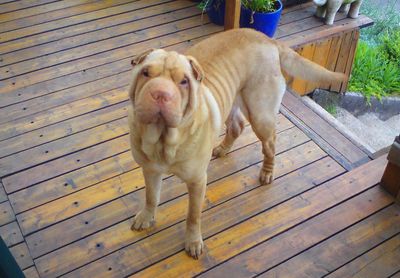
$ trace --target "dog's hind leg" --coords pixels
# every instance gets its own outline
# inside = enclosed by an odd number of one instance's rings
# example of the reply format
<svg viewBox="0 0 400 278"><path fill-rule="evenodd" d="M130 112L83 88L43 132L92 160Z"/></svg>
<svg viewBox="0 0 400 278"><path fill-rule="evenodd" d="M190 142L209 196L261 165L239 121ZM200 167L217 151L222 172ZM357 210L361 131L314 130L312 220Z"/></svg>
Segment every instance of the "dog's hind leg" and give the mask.
<svg viewBox="0 0 400 278"><path fill-rule="evenodd" d="M262 150L264 157L262 168L260 172L260 184L270 184L273 180L273 172L275 161L276 119L284 92L286 87L284 78L275 76L275 77L266 78L265 82L258 83L257 87L248 89L243 96L248 114L248 119L252 128L262 144Z"/></svg>
<svg viewBox="0 0 400 278"><path fill-rule="evenodd" d="M220 145L213 149L213 155L219 157L224 156L228 153L232 146L234 142L240 135L242 133L245 126L245 119L240 109L237 105L234 105L226 121L226 133L224 138Z"/></svg>

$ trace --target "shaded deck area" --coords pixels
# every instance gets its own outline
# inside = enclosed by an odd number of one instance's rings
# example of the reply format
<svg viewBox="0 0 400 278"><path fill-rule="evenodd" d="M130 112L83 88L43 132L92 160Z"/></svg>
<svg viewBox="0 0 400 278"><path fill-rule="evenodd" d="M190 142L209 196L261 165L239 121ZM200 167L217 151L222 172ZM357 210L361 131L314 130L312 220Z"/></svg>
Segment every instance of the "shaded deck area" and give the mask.
<svg viewBox="0 0 400 278"><path fill-rule="evenodd" d="M144 181L140 170L130 155L126 114L128 102L127 90L131 57L151 47L183 51L192 44L224 29L213 24L189 1L153 0L123 0L105 1L83 0L57 1L51 0L0 1L0 233L27 277L185 277L189 276L218 277L400 277L400 206L378 185L387 162L385 155L376 158L334 128L311 110L295 95L289 92L285 95L278 121L276 180L269 186L259 186L258 174L262 158L260 143L248 126L228 156L210 161L208 186L202 219L206 253L196 262L184 253L184 233L187 198L185 185L173 175L165 178L156 225L152 230L134 233L130 228L133 214L139 210L144 193ZM330 35L371 23L364 16L354 21L338 14L335 26L328 28L313 16L314 8L310 3L285 9L276 36L295 48Z"/></svg>

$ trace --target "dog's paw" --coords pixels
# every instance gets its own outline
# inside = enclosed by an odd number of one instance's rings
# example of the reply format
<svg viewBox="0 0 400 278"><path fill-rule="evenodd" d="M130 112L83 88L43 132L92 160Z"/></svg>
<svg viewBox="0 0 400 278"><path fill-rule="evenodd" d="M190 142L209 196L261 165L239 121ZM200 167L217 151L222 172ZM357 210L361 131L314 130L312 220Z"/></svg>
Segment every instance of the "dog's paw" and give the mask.
<svg viewBox="0 0 400 278"><path fill-rule="evenodd" d="M204 245L204 243L201 237L201 236L196 240L189 240L187 239L185 243L185 249L188 255L197 260L199 258L203 251Z"/></svg>
<svg viewBox="0 0 400 278"><path fill-rule="evenodd" d="M213 156L217 157L221 157L225 156L228 152L230 150L228 150L224 148L220 145L216 147L213 150Z"/></svg>
<svg viewBox="0 0 400 278"><path fill-rule="evenodd" d="M154 218L154 214L147 211L148 210L143 210L138 213L137 214L134 219L131 228L131 230L135 230L139 231L145 229L147 229L153 226L155 221Z"/></svg>
<svg viewBox="0 0 400 278"><path fill-rule="evenodd" d="M261 185L266 185L272 183L272 182L274 179L273 172L268 170L262 169L260 172L259 180Z"/></svg>

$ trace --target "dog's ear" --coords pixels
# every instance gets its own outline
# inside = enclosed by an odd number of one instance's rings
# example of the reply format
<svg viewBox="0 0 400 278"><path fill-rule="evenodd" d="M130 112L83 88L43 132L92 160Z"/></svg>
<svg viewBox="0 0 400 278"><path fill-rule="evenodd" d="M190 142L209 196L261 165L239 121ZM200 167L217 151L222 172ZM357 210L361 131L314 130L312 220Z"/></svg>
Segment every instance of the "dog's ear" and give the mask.
<svg viewBox="0 0 400 278"><path fill-rule="evenodd" d="M204 72L201 66L195 58L191 56L187 56L188 59L192 68L193 74L197 81L201 82L203 80L204 76Z"/></svg>
<svg viewBox="0 0 400 278"><path fill-rule="evenodd" d="M156 49L149 49L144 52L135 56L131 61L131 65L134 66L135 66L143 62L146 57L152 52Z"/></svg>

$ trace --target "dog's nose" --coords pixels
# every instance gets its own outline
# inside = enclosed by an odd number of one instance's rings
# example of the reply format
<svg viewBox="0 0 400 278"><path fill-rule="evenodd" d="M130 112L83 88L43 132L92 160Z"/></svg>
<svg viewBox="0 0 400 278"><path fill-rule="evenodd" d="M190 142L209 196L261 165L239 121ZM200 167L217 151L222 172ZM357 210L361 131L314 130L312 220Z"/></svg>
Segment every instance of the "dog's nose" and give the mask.
<svg viewBox="0 0 400 278"><path fill-rule="evenodd" d="M156 90L158 91L155 91L151 92L151 96L154 97L152 98L158 102L169 102L172 98L172 94L168 92L164 91Z"/></svg>

